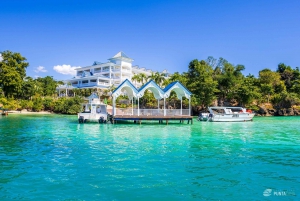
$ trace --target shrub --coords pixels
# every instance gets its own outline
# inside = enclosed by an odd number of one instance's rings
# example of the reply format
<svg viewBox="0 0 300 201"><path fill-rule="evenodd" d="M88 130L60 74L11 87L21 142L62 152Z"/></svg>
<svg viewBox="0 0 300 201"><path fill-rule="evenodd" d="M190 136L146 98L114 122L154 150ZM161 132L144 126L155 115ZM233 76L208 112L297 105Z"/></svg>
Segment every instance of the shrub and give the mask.
<svg viewBox="0 0 300 201"><path fill-rule="evenodd" d="M58 113L67 114L76 114L81 111L82 107L81 104L83 103L83 99L79 97L75 96L77 97L67 98L61 98L56 101L54 105L54 112Z"/></svg>
<svg viewBox="0 0 300 201"><path fill-rule="evenodd" d="M10 110L15 110L20 107L19 103L17 103L19 102L13 99L7 99L3 97L4 98L0 98L0 102L3 106L3 108Z"/></svg>
<svg viewBox="0 0 300 201"><path fill-rule="evenodd" d="M23 109L32 110L33 104L34 103L30 100L20 100L20 109Z"/></svg>
<svg viewBox="0 0 300 201"><path fill-rule="evenodd" d="M37 96L36 95L33 99L33 103L32 110L36 112L42 111L44 109L43 100L41 97Z"/></svg>
<svg viewBox="0 0 300 201"><path fill-rule="evenodd" d="M45 97L43 101L44 109L44 110L53 111L55 104L55 102L53 98L51 97Z"/></svg>

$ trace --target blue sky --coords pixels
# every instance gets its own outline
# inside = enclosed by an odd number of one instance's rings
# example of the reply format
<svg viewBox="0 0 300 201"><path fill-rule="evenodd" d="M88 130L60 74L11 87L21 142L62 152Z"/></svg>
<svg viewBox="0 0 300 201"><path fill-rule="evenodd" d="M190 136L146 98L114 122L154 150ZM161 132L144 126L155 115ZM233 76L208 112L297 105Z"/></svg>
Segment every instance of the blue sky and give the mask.
<svg viewBox="0 0 300 201"><path fill-rule="evenodd" d="M27 69L27 75L34 77L39 76L43 77L49 75L59 80L71 78L72 76L59 73L54 70L54 66L59 66L61 70L68 67L86 66L91 65L94 61L105 62L121 50L134 60L133 64L150 69L160 71L167 68L171 73L187 71L189 62L194 59L206 59L209 55L217 58L222 57L234 64L242 64L246 67L244 74L253 74L257 76L259 70L266 68L276 70L278 64L282 62L294 68L300 65L300 1L296 0L281 1L277 0L244 1L176 0L148 0L139 1L135 0L113 1L108 0L102 1L53 0L49 1L27 0L13 0L7 1L1 0L0 5L0 51L9 50L15 52L19 52L26 57L30 65Z"/></svg>

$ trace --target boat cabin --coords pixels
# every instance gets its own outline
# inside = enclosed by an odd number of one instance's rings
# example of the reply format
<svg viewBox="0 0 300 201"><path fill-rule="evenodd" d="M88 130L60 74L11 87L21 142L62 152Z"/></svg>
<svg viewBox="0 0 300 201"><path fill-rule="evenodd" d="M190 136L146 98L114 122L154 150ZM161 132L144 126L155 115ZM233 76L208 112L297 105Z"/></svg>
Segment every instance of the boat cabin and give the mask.
<svg viewBox="0 0 300 201"><path fill-rule="evenodd" d="M96 93L94 93L89 96L88 99L88 103L83 104L82 112L80 113L78 113L78 119L79 123L83 123L89 121L97 121L100 123L105 123L107 120L107 108L106 104L102 103L101 103L100 99Z"/></svg>

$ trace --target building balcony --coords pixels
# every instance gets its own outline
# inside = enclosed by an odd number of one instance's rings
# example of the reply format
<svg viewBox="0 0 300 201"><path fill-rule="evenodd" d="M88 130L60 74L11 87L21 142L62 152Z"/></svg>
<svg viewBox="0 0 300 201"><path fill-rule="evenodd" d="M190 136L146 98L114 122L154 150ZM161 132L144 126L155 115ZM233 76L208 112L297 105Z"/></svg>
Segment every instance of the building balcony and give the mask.
<svg viewBox="0 0 300 201"><path fill-rule="evenodd" d="M112 79L119 79L121 78L117 76L113 76Z"/></svg>
<svg viewBox="0 0 300 201"><path fill-rule="evenodd" d="M99 82L98 85L100 85L109 86L110 84L106 82Z"/></svg>
<svg viewBox="0 0 300 201"><path fill-rule="evenodd" d="M112 69L112 72L120 72L122 70L120 69Z"/></svg>
<svg viewBox="0 0 300 201"><path fill-rule="evenodd" d="M132 72L130 71L124 71L123 69L122 74L131 75L132 75Z"/></svg>

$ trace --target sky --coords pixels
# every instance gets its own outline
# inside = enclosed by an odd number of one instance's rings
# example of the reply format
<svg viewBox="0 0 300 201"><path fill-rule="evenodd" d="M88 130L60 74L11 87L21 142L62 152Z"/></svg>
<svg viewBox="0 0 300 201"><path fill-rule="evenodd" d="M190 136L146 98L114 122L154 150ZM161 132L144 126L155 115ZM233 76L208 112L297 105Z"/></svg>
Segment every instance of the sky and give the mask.
<svg viewBox="0 0 300 201"><path fill-rule="evenodd" d="M284 63L294 68L300 65L300 0L254 0L250 1L232 0L140 0L96 0L53 0L49 1L37 0L0 0L0 52L7 50L20 53L28 60L27 76L35 77L53 76L57 80L65 80L73 77L74 68L92 65L94 61L105 62L116 54L121 51L134 60L133 65L161 72L166 68L170 73L179 72L187 72L189 63L192 59L204 60L209 56L216 58L222 57L234 65L241 64L245 66L244 75L252 74L257 76L259 71L265 68L276 70L279 63Z"/></svg>

